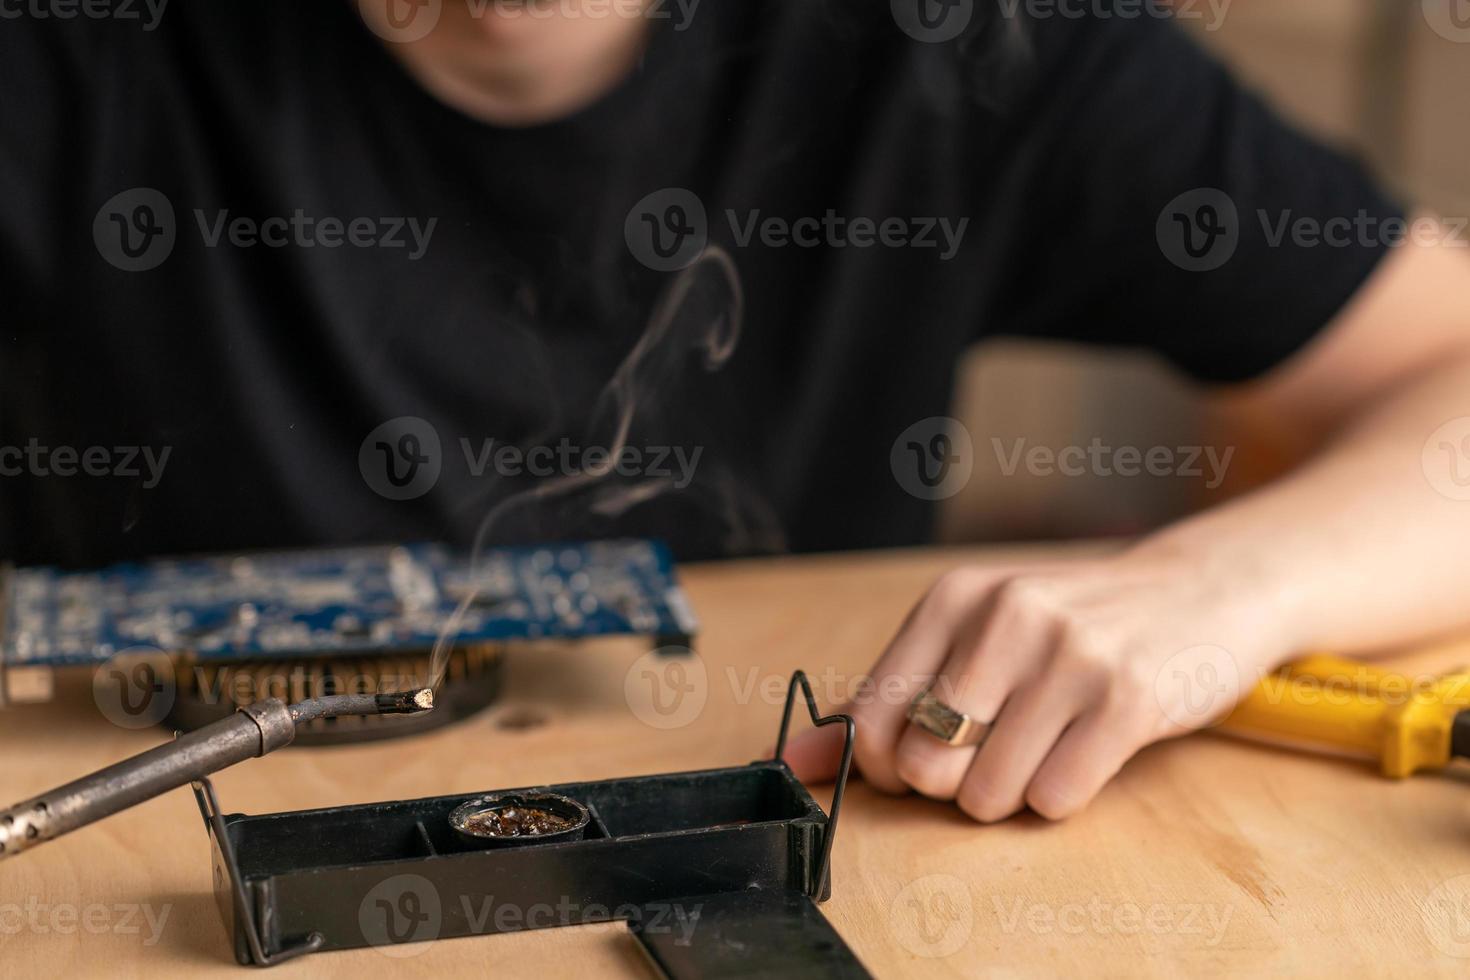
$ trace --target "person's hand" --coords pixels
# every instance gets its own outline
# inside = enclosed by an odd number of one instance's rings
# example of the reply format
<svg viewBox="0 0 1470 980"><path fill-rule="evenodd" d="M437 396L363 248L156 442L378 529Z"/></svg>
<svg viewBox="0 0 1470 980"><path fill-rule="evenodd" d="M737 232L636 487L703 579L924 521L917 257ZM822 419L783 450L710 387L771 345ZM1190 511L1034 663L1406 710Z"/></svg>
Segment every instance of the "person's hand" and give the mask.
<svg viewBox="0 0 1470 980"><path fill-rule="evenodd" d="M1153 550L1064 565L1030 569L967 567L943 575L913 610L848 706L857 723L855 761L865 780L884 791L952 800L975 820L989 822L1003 819L1028 806L1047 818L1060 819L1083 809L1128 759L1144 745L1217 722L1264 673L1287 657L1292 645L1278 596L1252 594L1250 569L1214 567L1194 556ZM908 702L930 681L939 700L993 727L981 747L951 747L906 720ZM830 727L804 733L789 744L785 758L803 781L832 777L840 745Z"/></svg>

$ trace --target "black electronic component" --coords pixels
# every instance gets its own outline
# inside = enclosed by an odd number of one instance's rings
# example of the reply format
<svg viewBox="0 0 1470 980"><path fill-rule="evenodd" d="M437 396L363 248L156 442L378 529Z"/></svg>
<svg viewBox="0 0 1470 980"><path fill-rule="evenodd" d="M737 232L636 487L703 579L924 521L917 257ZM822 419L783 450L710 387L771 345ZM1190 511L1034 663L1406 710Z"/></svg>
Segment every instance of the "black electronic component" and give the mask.
<svg viewBox="0 0 1470 980"><path fill-rule="evenodd" d="M239 963L270 965L305 953L624 919L650 959L666 976L867 977L863 966L814 905L830 896L831 849L851 760L853 721L846 715L820 716L807 678L798 670L788 693L775 757L741 767L499 791L494 797L565 797L591 817L573 840L561 835L484 842L461 833L452 819L457 809L488 794L473 794L263 815L223 814L208 779L196 785L197 797L214 845L215 879ZM828 816L781 760L798 687L815 724L844 724L847 741Z"/></svg>

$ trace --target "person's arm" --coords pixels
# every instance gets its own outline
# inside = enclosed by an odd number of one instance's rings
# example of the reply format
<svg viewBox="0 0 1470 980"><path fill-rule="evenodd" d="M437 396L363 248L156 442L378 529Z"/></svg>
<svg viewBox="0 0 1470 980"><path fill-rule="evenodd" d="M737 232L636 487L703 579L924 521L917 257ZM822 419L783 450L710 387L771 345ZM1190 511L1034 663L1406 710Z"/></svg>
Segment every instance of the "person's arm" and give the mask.
<svg viewBox="0 0 1470 980"><path fill-rule="evenodd" d="M881 789L951 799L976 820L997 821L1027 806L1052 819L1082 810L1138 748L1216 721L1264 673L1296 653L1320 649L1346 653L1403 642L1470 623L1470 248L1407 245L1388 257L1334 322L1298 354L1262 379L1222 397L1306 432L1319 449L1310 461L1272 485L1155 533L1115 556L1041 569L964 568L943 577L917 606L873 669L870 693L851 708L858 722L857 764L866 779ZM915 692L936 672L939 698L995 726L981 749L951 748L905 723L906 697L883 702L882 692ZM835 747L822 731L791 744L787 758L804 779L830 774Z"/></svg>

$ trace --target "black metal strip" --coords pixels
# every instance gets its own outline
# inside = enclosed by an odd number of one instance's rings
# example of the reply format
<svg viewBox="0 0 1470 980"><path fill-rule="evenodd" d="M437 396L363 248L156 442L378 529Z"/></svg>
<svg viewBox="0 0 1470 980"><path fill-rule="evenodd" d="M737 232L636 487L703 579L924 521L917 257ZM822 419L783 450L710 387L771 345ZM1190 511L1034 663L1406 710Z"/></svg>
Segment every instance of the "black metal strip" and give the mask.
<svg viewBox="0 0 1470 980"><path fill-rule="evenodd" d="M851 716L844 714L820 716L812 688L804 672L799 669L793 672L785 703L780 731L775 750L775 761L785 763L783 758L796 693L799 687L803 694L813 725L819 727L835 724L843 724L845 728L844 747L834 789L818 868L810 895L815 901L821 901L829 877L831 853L841 806L850 770L855 737L855 723Z"/></svg>

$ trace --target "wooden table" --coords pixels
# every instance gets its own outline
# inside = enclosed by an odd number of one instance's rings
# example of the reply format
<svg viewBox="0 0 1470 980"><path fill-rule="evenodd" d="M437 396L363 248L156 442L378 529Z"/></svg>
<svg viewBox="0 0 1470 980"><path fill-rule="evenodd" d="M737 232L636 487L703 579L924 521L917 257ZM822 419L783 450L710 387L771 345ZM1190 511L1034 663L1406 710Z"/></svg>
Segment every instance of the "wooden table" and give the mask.
<svg viewBox="0 0 1470 980"><path fill-rule="evenodd" d="M1470 788L1458 774L1391 784L1357 763L1296 755L1206 735L1150 748L1134 760L1083 816L1056 826L1029 816L991 827L974 826L951 807L921 800L885 798L855 783L836 838L833 897L824 911L875 975L959 976L1400 975L1464 975L1470 954ZM822 697L839 692L872 661L915 597L939 572L960 562L1015 559L1014 549L785 560L692 567L684 577L704 624L705 705L684 727L665 731L639 720L624 686L643 649L618 642L591 649L522 651L510 659L506 703L470 721L408 741L328 748L293 748L223 773L215 779L226 808L253 813L745 763L770 748L780 717L779 693L793 667L806 668ZM212 894L207 841L191 793L179 791L0 865L0 960L7 976L245 976L232 960ZM277 968L273 976L649 976L623 925L606 924L403 946L321 954ZM122 732L98 716L83 678L61 685L55 703L0 711L0 796L10 803L158 742L159 731ZM1467 651L1448 649L1414 658L1414 670L1448 666Z"/></svg>

